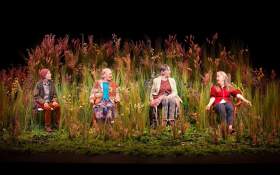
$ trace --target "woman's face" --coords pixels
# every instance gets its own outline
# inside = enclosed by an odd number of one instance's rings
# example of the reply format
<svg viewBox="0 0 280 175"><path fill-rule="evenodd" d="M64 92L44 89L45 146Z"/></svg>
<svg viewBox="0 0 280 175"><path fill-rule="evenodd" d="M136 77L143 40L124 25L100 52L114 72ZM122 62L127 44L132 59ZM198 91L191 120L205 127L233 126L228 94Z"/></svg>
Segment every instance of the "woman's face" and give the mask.
<svg viewBox="0 0 280 175"><path fill-rule="evenodd" d="M106 71L105 76L105 80L110 81L112 80L112 72L113 71L110 70Z"/></svg>
<svg viewBox="0 0 280 175"><path fill-rule="evenodd" d="M170 77L171 72L169 68L167 68L163 73L164 76L166 77Z"/></svg>
<svg viewBox="0 0 280 175"><path fill-rule="evenodd" d="M47 80L51 80L51 74L49 70L45 77Z"/></svg>
<svg viewBox="0 0 280 175"><path fill-rule="evenodd" d="M225 79L223 75L219 73L217 73L217 75L216 79L218 84L220 85L224 85L224 81Z"/></svg>

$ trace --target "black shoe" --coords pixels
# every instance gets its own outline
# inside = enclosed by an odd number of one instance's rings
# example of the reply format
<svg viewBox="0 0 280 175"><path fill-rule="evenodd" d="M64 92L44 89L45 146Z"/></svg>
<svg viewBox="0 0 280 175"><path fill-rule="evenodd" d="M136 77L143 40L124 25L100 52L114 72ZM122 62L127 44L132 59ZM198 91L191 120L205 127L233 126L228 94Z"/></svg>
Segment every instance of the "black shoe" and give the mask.
<svg viewBox="0 0 280 175"><path fill-rule="evenodd" d="M59 124L55 124L54 127L54 129L58 130L59 128Z"/></svg>
<svg viewBox="0 0 280 175"><path fill-rule="evenodd" d="M229 133L232 134L234 134L236 131L233 129L229 129Z"/></svg>

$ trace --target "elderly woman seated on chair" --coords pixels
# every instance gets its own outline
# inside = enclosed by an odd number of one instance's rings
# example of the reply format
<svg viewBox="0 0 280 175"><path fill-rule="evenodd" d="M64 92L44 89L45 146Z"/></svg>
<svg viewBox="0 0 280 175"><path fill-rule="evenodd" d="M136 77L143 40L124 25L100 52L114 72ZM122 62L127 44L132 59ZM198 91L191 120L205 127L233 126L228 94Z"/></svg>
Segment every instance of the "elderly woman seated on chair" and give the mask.
<svg viewBox="0 0 280 175"><path fill-rule="evenodd" d="M106 68L102 70L101 80L96 81L91 91L90 100L90 102L93 106L93 124L98 130L97 122L108 123L112 123L115 116L116 105L120 100L119 92L118 89L118 85L114 82L112 80L112 71L108 68Z"/></svg>
<svg viewBox="0 0 280 175"><path fill-rule="evenodd" d="M218 71L217 74L216 79L217 81L217 85L212 86L210 92L210 100L207 106L206 105L206 110L210 110L212 104L216 112L219 116L222 121L228 126L228 130L230 134L234 132L232 125L233 125L233 114L234 108L232 102L230 98L231 95L240 99L251 106L251 102L243 97L238 89L236 89L232 86L226 73L222 71Z"/></svg>
<svg viewBox="0 0 280 175"><path fill-rule="evenodd" d="M179 107L181 100L177 93L177 89L175 80L174 79L170 77L170 72L171 74L170 67L167 65L162 65L160 69L160 76L154 79L151 91L150 98L150 105L153 109L155 111L153 115L155 115L154 118L155 119L157 123L158 121L157 110L160 105L162 108L162 125L165 126L169 120L170 125L174 125L175 121L175 115L177 107Z"/></svg>

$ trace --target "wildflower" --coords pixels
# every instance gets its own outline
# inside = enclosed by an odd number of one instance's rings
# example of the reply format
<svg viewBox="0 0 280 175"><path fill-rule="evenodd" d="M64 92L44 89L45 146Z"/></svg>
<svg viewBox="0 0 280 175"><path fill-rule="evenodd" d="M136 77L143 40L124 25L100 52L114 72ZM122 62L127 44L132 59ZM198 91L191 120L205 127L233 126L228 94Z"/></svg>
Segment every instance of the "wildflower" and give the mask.
<svg viewBox="0 0 280 175"><path fill-rule="evenodd" d="M93 128L90 128L89 130L89 134L93 134Z"/></svg>
<svg viewBox="0 0 280 175"><path fill-rule="evenodd" d="M204 85L207 85L210 81L211 75L210 77L210 72L206 72L208 73L205 73L204 77L202 77L203 80L202 81Z"/></svg>

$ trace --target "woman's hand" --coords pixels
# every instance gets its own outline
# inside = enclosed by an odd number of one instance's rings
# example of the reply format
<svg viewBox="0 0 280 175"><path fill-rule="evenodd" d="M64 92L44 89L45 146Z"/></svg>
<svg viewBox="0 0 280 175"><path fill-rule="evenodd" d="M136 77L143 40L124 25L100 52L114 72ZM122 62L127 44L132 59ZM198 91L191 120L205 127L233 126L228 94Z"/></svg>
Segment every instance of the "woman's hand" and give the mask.
<svg viewBox="0 0 280 175"><path fill-rule="evenodd" d="M206 109L208 112L211 108L211 107L215 100L215 97L211 97L209 102L207 106L206 105Z"/></svg>
<svg viewBox="0 0 280 175"><path fill-rule="evenodd" d="M252 105L251 101L247 100L244 100L244 102L250 106L252 106Z"/></svg>
<svg viewBox="0 0 280 175"><path fill-rule="evenodd" d="M94 104L94 99L91 98L90 101L91 104Z"/></svg>
<svg viewBox="0 0 280 175"><path fill-rule="evenodd" d="M97 93L96 92L95 97L98 98L102 97L102 93Z"/></svg>
<svg viewBox="0 0 280 175"><path fill-rule="evenodd" d="M60 105L55 101L53 103L52 101L52 105L55 107L58 107Z"/></svg>
<svg viewBox="0 0 280 175"><path fill-rule="evenodd" d="M248 100L244 98L241 94L237 94L237 98L241 99L243 101L250 106L252 106L252 103Z"/></svg>
<svg viewBox="0 0 280 175"><path fill-rule="evenodd" d="M119 103L120 102L120 98L118 97L117 96L114 100L115 103Z"/></svg>
<svg viewBox="0 0 280 175"><path fill-rule="evenodd" d="M211 108L211 105L208 104L206 107L206 109L208 112Z"/></svg>
<svg viewBox="0 0 280 175"><path fill-rule="evenodd" d="M166 96L168 99L175 97L174 96L174 94L170 94Z"/></svg>
<svg viewBox="0 0 280 175"><path fill-rule="evenodd" d="M49 104L48 103L44 103L44 109L50 110L51 108Z"/></svg>
<svg viewBox="0 0 280 175"><path fill-rule="evenodd" d="M154 107L158 106L161 101L161 98L160 97L156 99L154 99L150 102L150 106Z"/></svg>

